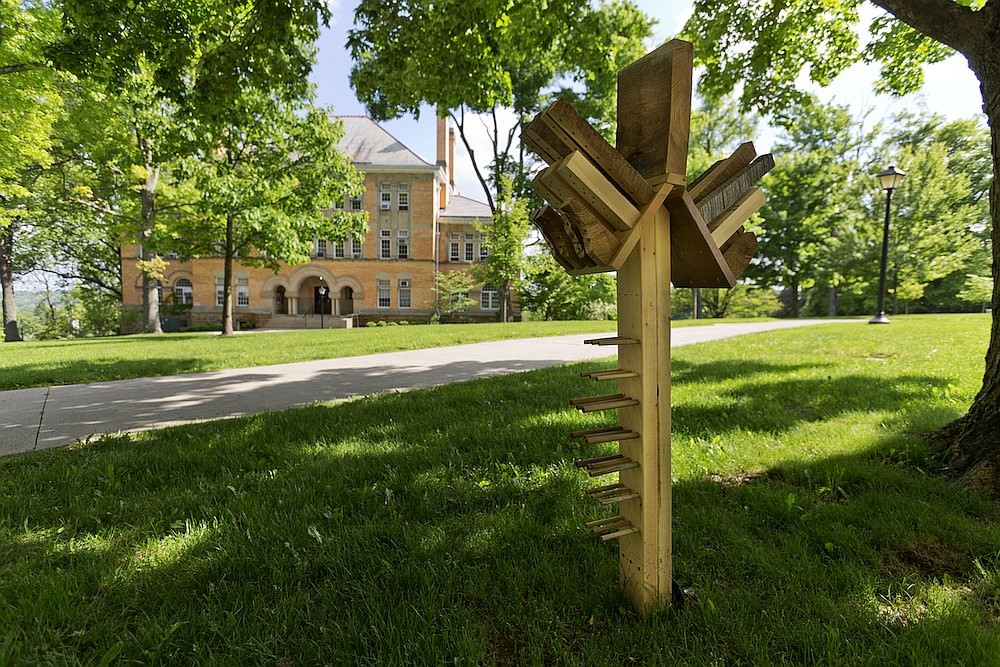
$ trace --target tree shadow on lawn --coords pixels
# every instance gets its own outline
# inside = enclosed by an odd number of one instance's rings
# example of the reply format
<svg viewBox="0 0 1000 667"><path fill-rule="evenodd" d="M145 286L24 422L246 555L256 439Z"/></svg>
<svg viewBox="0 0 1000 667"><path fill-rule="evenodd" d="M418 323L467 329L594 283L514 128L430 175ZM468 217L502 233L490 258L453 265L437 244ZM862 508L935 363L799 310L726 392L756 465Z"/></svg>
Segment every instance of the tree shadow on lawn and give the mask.
<svg viewBox="0 0 1000 667"><path fill-rule="evenodd" d="M926 453L913 437L888 436L856 455L781 464L761 474L682 479L674 483L674 575L693 591L684 610L641 621L627 611L618 590L616 548L596 541L581 525L602 513L582 496L590 482L570 461L595 451L568 441L567 432L589 420L566 407L568 399L594 391L577 373L587 364L169 430L0 461L0 563L3 563L0 656L12 661L96 660L120 643L121 658L150 662L409 663L464 661L509 664L571 662L606 664L665 662L912 662L929 655L933 662L985 664L1000 646L984 615L1000 608L999 578L978 575L975 559L996 571L1000 549L997 506L920 472ZM905 432L923 417L917 397L929 378L911 378L898 393L871 384L867 402L844 409L892 412L888 432ZM793 425L765 414L780 392L780 381L762 389L748 380L745 388L766 403L740 412L744 429L768 431ZM788 387L801 400L820 402L828 381L797 379ZM685 436L701 416L680 413L674 431ZM955 592L938 601L932 581L947 579Z"/></svg>

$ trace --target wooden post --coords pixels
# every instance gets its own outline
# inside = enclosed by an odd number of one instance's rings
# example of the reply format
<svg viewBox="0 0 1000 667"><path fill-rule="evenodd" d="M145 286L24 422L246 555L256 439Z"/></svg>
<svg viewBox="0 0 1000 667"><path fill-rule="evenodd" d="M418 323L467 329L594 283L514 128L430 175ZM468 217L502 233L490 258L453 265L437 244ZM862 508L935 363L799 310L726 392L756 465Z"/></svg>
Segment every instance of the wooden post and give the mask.
<svg viewBox="0 0 1000 667"><path fill-rule="evenodd" d="M618 381L619 392L575 399L570 403L583 412L618 410L618 425L572 433L588 444L618 442L618 453L582 459L576 463L593 477L617 474L620 481L589 490L588 495L605 507L618 507L618 515L598 519L586 525L605 541L619 540L620 586L632 606L644 617L670 605L672 593L672 543L670 366L670 287L732 287L756 250L756 237L741 226L763 203L763 193L752 184L774 165L770 156L756 157L751 144L744 144L729 158L717 163L688 187L685 176L692 87L692 45L674 39L619 72L617 147L612 147L564 102L557 102L537 116L524 130L521 140L549 164L533 183L547 203L533 218L558 263L571 274L617 271L618 301L618 335L584 342L618 347L618 368L583 374L598 382Z"/></svg>
<svg viewBox="0 0 1000 667"><path fill-rule="evenodd" d="M623 592L634 608L645 616L670 604L672 589L671 534L670 295L669 285L670 267L670 215L661 208L618 273L618 336L639 339L638 345L619 346L619 368L638 372L638 376L619 380L621 393L638 399L640 405L619 410L620 425L640 434L638 438L620 442L621 453L641 464L638 468L620 472L620 483L639 494L639 498L619 504L621 515L640 530L619 540L620 575Z"/></svg>

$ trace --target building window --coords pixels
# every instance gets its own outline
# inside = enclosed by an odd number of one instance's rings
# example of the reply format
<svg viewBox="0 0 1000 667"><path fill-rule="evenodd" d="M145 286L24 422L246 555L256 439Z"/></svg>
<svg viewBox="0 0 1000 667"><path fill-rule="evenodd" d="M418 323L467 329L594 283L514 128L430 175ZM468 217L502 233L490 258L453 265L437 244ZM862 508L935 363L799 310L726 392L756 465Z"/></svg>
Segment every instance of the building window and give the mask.
<svg viewBox="0 0 1000 667"><path fill-rule="evenodd" d="M157 299L158 303L162 304L164 296L163 295L163 287L161 281L156 281Z"/></svg>
<svg viewBox="0 0 1000 667"><path fill-rule="evenodd" d="M482 287L480 293L480 306L482 310L499 310L499 295L495 286L487 284Z"/></svg>
<svg viewBox="0 0 1000 667"><path fill-rule="evenodd" d="M224 306L224 279L221 277L215 277L216 293L216 306Z"/></svg>
<svg viewBox="0 0 1000 667"><path fill-rule="evenodd" d="M399 184L398 189L398 209L401 211L407 211L409 208L409 184Z"/></svg>
<svg viewBox="0 0 1000 667"><path fill-rule="evenodd" d="M343 198L334 201L334 209L340 211L345 210L345 202Z"/></svg>
<svg viewBox="0 0 1000 667"><path fill-rule="evenodd" d="M380 210L390 210L391 206L391 184L387 183L380 183Z"/></svg>
<svg viewBox="0 0 1000 667"><path fill-rule="evenodd" d="M377 279L377 308L389 308L391 304L390 299L390 281L387 279Z"/></svg>
<svg viewBox="0 0 1000 667"><path fill-rule="evenodd" d="M363 196L357 196L351 197L351 212L359 212L363 210Z"/></svg>
<svg viewBox="0 0 1000 667"><path fill-rule="evenodd" d="M379 259L391 259L391 230L383 229L380 232L380 242Z"/></svg>
<svg viewBox="0 0 1000 667"><path fill-rule="evenodd" d="M409 279L400 279L398 286L398 308L411 308L411 283Z"/></svg>
<svg viewBox="0 0 1000 667"><path fill-rule="evenodd" d="M400 230L397 232L398 240L398 259L409 259L409 230Z"/></svg>
<svg viewBox="0 0 1000 667"><path fill-rule="evenodd" d="M334 243L334 257L340 259L345 258L345 246L346 242L342 241Z"/></svg>
<svg viewBox="0 0 1000 667"><path fill-rule="evenodd" d="M248 307L250 304L249 289L249 279L245 277L237 278L237 298L236 305L240 307Z"/></svg>
<svg viewBox="0 0 1000 667"><path fill-rule="evenodd" d="M360 237L355 237L351 239L352 249L352 257L357 258L362 258L362 241Z"/></svg>
<svg viewBox="0 0 1000 667"><path fill-rule="evenodd" d="M317 239L315 243L315 256L318 258L322 258L326 257L327 243L325 239Z"/></svg>
<svg viewBox="0 0 1000 667"><path fill-rule="evenodd" d="M469 262L474 261L475 255L475 246L474 241L475 235L468 232L465 236L465 244L464 261Z"/></svg>
<svg viewBox="0 0 1000 667"><path fill-rule="evenodd" d="M185 278L181 278L175 281L173 289L174 299L175 303L180 304L193 304L193 286L191 281Z"/></svg>
<svg viewBox="0 0 1000 667"><path fill-rule="evenodd" d="M460 249L459 234L451 234L449 245L449 261L454 262L460 261Z"/></svg>

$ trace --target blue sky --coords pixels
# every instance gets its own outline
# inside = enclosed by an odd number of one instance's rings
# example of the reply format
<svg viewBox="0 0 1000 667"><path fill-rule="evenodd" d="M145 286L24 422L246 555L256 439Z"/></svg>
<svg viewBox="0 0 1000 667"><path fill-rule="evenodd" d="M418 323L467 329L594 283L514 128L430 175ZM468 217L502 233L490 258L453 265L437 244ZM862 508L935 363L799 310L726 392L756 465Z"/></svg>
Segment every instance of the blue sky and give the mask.
<svg viewBox="0 0 1000 667"><path fill-rule="evenodd" d="M904 109L922 106L951 118L970 117L981 113L981 99L977 82L959 55L945 62L928 68L925 93L900 99L873 96L870 83L877 77L877 69L870 67L856 66L843 75L826 91L818 91L824 99L850 105L857 112L873 108L872 122ZM353 22L355 0L329 0L334 15L330 28L325 30L319 42L319 61L314 71L320 104L334 107L336 113L344 115L366 114L363 106L356 100L349 84L351 61L345 47L347 32ZM427 108L418 121L408 118L385 122L383 126L399 140L426 160L433 162L435 158L435 126L432 109ZM689 0L637 0L636 4L648 15L658 20L649 48L676 34L692 9ZM456 160L458 191L481 201L483 196L468 164L468 156L459 144ZM767 151L774 134L766 130L757 139L758 149Z"/></svg>

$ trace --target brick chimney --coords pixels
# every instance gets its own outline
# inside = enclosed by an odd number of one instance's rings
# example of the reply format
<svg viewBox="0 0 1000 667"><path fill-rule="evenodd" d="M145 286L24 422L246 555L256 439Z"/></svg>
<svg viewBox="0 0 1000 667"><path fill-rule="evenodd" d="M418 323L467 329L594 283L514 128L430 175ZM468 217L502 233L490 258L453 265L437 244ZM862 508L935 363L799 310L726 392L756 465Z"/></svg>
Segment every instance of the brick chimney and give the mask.
<svg viewBox="0 0 1000 667"><path fill-rule="evenodd" d="M437 166L441 168L445 173L449 175L449 180L453 181L451 174L452 166L449 158L448 141L449 137L447 117L439 116L437 119L437 130L436 134L437 148ZM447 207L450 193L451 186L445 182L440 183L439 198L439 208L443 210Z"/></svg>

